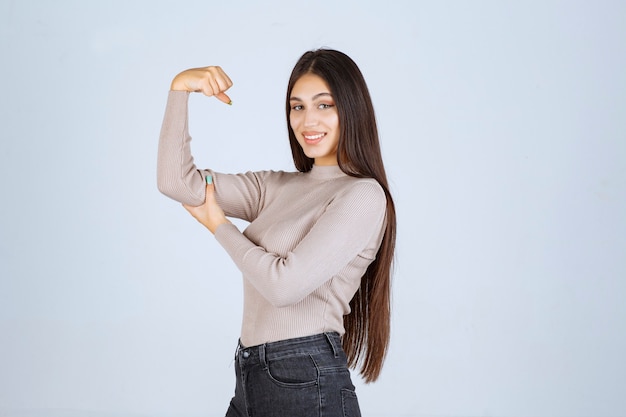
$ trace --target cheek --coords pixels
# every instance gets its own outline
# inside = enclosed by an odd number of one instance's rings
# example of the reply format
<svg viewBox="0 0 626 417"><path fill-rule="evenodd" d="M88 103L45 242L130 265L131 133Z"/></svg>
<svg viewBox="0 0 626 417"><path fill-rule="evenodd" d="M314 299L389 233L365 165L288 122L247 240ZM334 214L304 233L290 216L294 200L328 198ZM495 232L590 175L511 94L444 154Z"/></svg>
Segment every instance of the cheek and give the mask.
<svg viewBox="0 0 626 417"><path fill-rule="evenodd" d="M289 120L290 127L295 131L297 129L295 129L297 125L297 118L292 115L290 115Z"/></svg>
<svg viewBox="0 0 626 417"><path fill-rule="evenodd" d="M302 112L298 111L291 110L289 114L289 120L293 123L294 123L302 117Z"/></svg>
<svg viewBox="0 0 626 417"><path fill-rule="evenodd" d="M328 114L326 118L325 117L325 122L327 126L334 129L338 129L339 127L339 119L338 114L334 113L332 114Z"/></svg>

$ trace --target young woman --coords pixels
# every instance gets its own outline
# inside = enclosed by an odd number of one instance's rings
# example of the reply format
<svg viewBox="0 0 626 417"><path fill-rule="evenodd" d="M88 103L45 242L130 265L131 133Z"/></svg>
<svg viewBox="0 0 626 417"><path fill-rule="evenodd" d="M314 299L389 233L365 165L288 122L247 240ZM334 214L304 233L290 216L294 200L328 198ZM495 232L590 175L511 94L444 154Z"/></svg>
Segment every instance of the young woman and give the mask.
<svg viewBox="0 0 626 417"><path fill-rule="evenodd" d="M231 104L226 92L233 84L223 70L217 66L189 69L178 74L172 81L160 138L158 160L158 187L162 193L180 202L203 225L213 233L243 274L244 306L242 329L236 357L236 388L226 416L284 417L289 416L341 417L361 415L348 368L359 366L365 382L378 379L388 347L390 327L390 277L395 244L396 218L381 155L374 112L367 86L357 65L345 54L335 50L321 49L306 52L295 65L288 83L286 102L288 135L297 172L268 171L227 174L197 169L193 162L187 125L188 93L199 92ZM242 234L227 217L244 219L250 223Z"/></svg>

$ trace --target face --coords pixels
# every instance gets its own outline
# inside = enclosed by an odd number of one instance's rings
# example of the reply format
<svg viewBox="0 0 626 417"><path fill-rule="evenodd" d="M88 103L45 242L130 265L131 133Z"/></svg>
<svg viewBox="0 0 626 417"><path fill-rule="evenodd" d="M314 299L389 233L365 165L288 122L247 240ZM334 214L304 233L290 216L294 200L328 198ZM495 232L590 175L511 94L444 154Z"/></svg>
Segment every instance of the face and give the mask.
<svg viewBox="0 0 626 417"><path fill-rule="evenodd" d="M290 98L290 125L296 137L306 156L314 159L316 165L337 165L337 148L339 140L339 120L335 103L326 82L319 76L312 74L305 74L295 82Z"/></svg>

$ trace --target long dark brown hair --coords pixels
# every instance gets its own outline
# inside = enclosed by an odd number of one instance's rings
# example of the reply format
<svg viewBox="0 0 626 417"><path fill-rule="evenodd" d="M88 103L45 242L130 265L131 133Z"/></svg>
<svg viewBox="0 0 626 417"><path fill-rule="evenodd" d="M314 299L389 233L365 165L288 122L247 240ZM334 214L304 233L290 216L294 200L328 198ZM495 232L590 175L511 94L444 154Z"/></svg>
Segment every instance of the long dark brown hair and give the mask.
<svg viewBox="0 0 626 417"><path fill-rule="evenodd" d="M375 260L370 264L361 280L360 287L350 303L351 313L344 317L345 333L341 342L348 358L348 365L353 368L361 364L360 373L366 382L375 381L380 374L390 341L391 277L394 257L396 234L396 216L394 203L390 193L381 153L374 109L364 77L355 62L344 53L330 49L317 49L303 54L296 64L289 79L286 101L287 124L290 144L296 169L303 173L311 170L314 160L305 155L290 126L290 97L296 81L304 75L311 73L321 77L328 85L338 112L340 134L337 152L338 165L343 172L354 177L376 179L383 189L387 198L386 219L386 230Z"/></svg>

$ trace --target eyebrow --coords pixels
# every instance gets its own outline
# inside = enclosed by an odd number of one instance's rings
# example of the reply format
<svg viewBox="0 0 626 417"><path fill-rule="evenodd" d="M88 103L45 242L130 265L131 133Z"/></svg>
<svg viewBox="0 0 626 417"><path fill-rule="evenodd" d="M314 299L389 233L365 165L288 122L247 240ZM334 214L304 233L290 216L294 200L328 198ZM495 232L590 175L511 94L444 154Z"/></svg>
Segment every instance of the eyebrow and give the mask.
<svg viewBox="0 0 626 417"><path fill-rule="evenodd" d="M330 93L326 92L322 92L317 94L312 97L312 100L315 100L323 96L328 96L332 98L332 96ZM302 99L298 97L292 96L291 98L290 96L290 101L303 101Z"/></svg>

